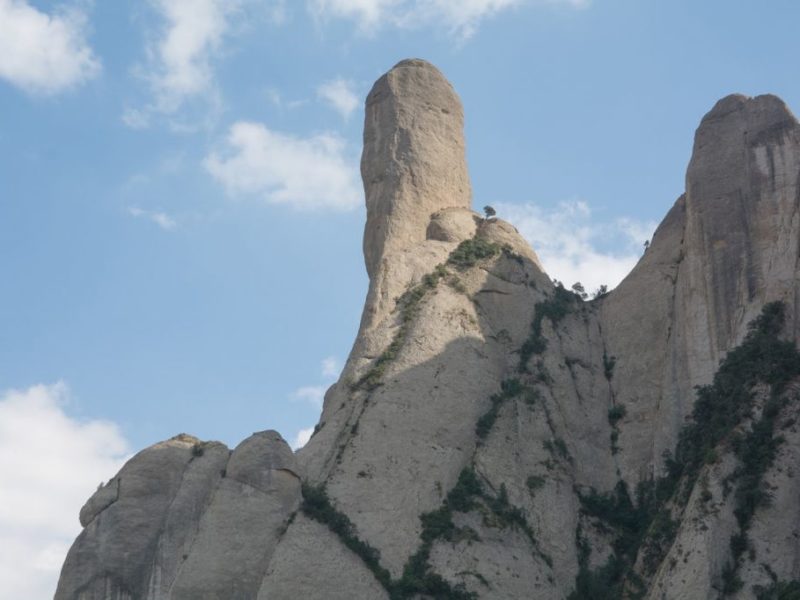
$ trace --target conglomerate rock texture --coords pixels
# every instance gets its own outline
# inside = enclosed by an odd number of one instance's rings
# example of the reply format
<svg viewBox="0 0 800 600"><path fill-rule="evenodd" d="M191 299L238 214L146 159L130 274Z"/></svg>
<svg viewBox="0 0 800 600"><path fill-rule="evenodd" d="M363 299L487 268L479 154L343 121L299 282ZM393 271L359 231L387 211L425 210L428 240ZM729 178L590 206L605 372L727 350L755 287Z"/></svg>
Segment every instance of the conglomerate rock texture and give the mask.
<svg viewBox="0 0 800 600"><path fill-rule="evenodd" d="M295 456L276 432L257 433L233 450L182 435L142 451L89 500L79 516L84 529L66 557L56 600L211 600L437 598L557 599L578 598L718 599L774 598L800 580L800 435L796 426L795 382L747 381L748 410L708 447L703 461L681 471L680 479L648 514L646 489L667 489L697 397L696 386L708 385L730 351L748 340L748 324L770 303L781 302L784 310L778 337L794 348L800 332L798 260L800 253L800 124L778 97L729 96L719 101L698 127L684 191L660 225L648 249L628 277L614 291L590 300L553 285L535 254L510 223L473 214L464 151L462 106L451 86L432 64L406 59L378 80L367 99L362 165L367 207L364 251L370 285L359 333L340 380L328 390L316 434ZM743 512L741 474L750 459L739 449L765 415L770 417L770 449L755 482L770 493Z"/></svg>

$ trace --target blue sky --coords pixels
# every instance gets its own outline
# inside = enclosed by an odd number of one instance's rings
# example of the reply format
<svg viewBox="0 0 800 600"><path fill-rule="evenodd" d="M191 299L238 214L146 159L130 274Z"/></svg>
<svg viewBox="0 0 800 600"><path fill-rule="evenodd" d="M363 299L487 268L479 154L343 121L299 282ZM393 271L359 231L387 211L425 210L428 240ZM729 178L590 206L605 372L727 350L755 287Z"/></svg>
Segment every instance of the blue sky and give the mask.
<svg viewBox="0 0 800 600"><path fill-rule="evenodd" d="M511 0L155 0L127 2L0 0L0 267L5 285L0 304L0 464L6 480L19 482L0 496L0 548L38 555L37 591L24 587L30 576L0 569L0 581L26 598L44 597L76 525L80 503L130 452L183 431L233 445L257 429L277 428L291 444L317 420L321 392L335 379L355 336L367 282L360 249L364 214L358 169L364 98L375 79L404 57L422 57L436 64L453 83L465 104L467 145L476 209L490 202L528 237L553 277L593 289L601 283L615 285L638 259L642 244L682 190L695 127L717 99L729 93L777 93L791 106L800 106L800 82L796 75L798 3L790 1ZM68 499L60 522L44 504L23 528L13 507L29 507L61 485ZM35 430L44 447L20 462L21 433ZM69 470L80 485L53 478L57 469Z"/></svg>

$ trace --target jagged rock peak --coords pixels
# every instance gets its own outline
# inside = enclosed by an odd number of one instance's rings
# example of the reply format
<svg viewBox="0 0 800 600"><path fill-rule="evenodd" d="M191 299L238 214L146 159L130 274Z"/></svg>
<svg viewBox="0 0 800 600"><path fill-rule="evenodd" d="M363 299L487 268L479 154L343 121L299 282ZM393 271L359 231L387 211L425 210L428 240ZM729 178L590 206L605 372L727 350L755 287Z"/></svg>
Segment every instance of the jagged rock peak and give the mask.
<svg viewBox="0 0 800 600"><path fill-rule="evenodd" d="M454 207L469 209L471 200L471 189L466 165L462 105L452 86L434 65L419 59L402 60L376 82L366 100L364 146L361 162L361 171L366 195L367 217L364 238L364 251L367 270L371 278L375 274L382 259L389 254L424 241L431 215L442 209Z"/></svg>

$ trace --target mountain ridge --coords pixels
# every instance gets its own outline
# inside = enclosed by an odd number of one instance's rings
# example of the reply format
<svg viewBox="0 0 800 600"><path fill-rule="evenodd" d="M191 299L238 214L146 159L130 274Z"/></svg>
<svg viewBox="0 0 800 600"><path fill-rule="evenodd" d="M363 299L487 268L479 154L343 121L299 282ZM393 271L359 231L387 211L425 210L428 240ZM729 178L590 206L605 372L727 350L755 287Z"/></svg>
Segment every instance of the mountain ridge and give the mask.
<svg viewBox="0 0 800 600"><path fill-rule="evenodd" d="M800 578L800 538L797 508L790 508L800 489L789 474L800 467L800 446L793 420L799 404L781 393L795 390L793 375L773 394L755 379L741 383L741 417L717 441L718 459L699 465L667 499L659 498L646 530L625 520L650 505L635 490L650 486L653 499L663 478L673 473L687 423L698 423L695 386L714 386L721 361L752 341L749 327L768 306L780 306L781 321L766 346L797 342L800 239L800 124L778 97L730 95L719 101L699 124L683 193L661 222L647 251L625 280L610 293L588 302L551 282L535 254L511 224L474 214L464 152L463 113L458 96L441 73L426 61L404 60L378 80L367 98L362 169L367 207L364 252L370 283L359 332L341 378L326 393L321 419L310 442L295 455L275 431L255 434L233 450L180 436L142 451L88 501L80 515L84 529L68 555L56 594L57 600L332 598L586 598L603 588L608 598L750 598ZM758 502L743 528L736 510L735 470L748 464L727 438L735 433L743 439L770 425L768 441L785 437L756 481L773 484L772 504ZM657 524L664 538L641 537ZM718 396L716 406L738 395Z"/></svg>

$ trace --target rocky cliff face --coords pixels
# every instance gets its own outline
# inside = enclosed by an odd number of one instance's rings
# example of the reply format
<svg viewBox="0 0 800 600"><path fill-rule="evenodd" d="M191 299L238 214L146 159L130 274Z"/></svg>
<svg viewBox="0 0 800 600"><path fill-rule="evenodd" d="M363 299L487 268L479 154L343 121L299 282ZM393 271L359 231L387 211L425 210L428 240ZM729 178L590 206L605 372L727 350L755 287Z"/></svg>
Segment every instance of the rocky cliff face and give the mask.
<svg viewBox="0 0 800 600"><path fill-rule="evenodd" d="M800 433L798 429L798 257L800 253L800 124L778 98L731 96L720 101L700 123L684 192L659 227L648 251L616 291L588 302L553 284L512 224L482 219L470 210L470 187L465 163L461 105L449 82L428 62L408 59L377 81L367 100L362 167L367 206L364 252L370 284L360 330L340 381L329 389L316 435L296 456L275 431L256 434L233 450L182 435L142 451L88 501L80 516L84 530L67 556L56 600L488 598L647 598L652 599L773 598L800 587Z"/></svg>

